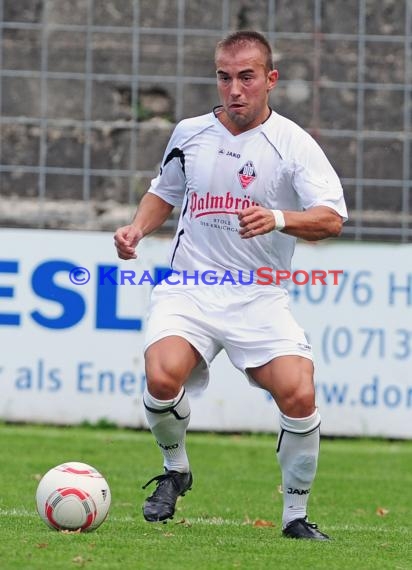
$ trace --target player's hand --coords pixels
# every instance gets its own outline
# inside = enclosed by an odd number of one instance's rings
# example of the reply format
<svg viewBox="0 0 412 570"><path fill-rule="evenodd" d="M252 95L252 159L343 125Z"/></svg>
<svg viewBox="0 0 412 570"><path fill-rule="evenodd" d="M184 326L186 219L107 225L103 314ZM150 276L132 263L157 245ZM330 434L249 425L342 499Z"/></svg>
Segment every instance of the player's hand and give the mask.
<svg viewBox="0 0 412 570"><path fill-rule="evenodd" d="M252 206L238 212L238 216L240 228L239 233L242 239L246 239L271 232L275 229L276 223L274 216L271 210L265 208L260 206Z"/></svg>
<svg viewBox="0 0 412 570"><path fill-rule="evenodd" d="M114 240L118 255L119 258L125 260L136 259L137 257L135 249L139 241L144 237L142 231L132 225L128 225L119 228L116 232L114 236Z"/></svg>

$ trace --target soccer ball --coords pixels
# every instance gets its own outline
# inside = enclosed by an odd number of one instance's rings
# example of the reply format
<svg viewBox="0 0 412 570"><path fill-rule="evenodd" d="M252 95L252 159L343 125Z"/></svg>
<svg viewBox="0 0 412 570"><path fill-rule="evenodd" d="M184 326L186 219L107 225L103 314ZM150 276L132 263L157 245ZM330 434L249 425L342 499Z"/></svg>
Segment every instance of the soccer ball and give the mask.
<svg viewBox="0 0 412 570"><path fill-rule="evenodd" d="M94 530L103 523L108 513L111 502L111 494L109 486L103 475L90 465L78 462L68 462L50 469L41 479L36 492L37 511L42 519L49 527L59 530L72 530L89 531Z"/></svg>

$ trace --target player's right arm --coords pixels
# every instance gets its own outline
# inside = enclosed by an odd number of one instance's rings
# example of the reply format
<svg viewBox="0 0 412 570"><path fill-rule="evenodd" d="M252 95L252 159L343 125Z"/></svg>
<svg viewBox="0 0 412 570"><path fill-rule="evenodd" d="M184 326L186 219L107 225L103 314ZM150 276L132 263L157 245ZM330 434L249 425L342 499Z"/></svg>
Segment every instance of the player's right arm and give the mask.
<svg viewBox="0 0 412 570"><path fill-rule="evenodd" d="M175 206L181 206L186 188L186 181L184 165L184 153L181 147L188 136L185 132L185 121L181 121L175 128L166 148L158 176L152 180L149 190L143 197L141 201L131 224L120 228L116 231L114 239L119 258L127 260L136 258L136 247L141 239L161 226L169 216Z"/></svg>
<svg viewBox="0 0 412 570"><path fill-rule="evenodd" d="M114 240L119 258L124 260L135 259L137 256L135 250L140 240L161 226L169 216L174 206L170 204L158 196L152 193L146 193L143 197L141 201L131 224L119 228L114 235Z"/></svg>

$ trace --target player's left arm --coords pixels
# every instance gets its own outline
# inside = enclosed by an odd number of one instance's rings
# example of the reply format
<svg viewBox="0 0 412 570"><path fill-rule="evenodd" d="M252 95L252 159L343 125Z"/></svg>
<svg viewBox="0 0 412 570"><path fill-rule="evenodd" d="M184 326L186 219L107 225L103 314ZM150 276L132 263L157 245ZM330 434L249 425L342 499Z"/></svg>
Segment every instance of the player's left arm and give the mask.
<svg viewBox="0 0 412 570"><path fill-rule="evenodd" d="M277 210L273 211L259 206L252 206L239 212L238 215L240 228L239 233L242 238L246 239L271 232L276 230L279 225L283 226L282 233L288 234L309 241L314 241L339 236L342 230L343 219L338 212L328 206L318 205L303 211L282 211L281 214ZM281 224L279 218L283 213L283 219Z"/></svg>
<svg viewBox="0 0 412 570"><path fill-rule="evenodd" d="M339 236L342 230L342 226L347 217L347 211L342 188L339 178L323 151L312 137L299 131L299 137L293 139L293 154L288 163L290 167L292 188L298 196L299 210L273 210L259 206L252 206L238 213L240 229L240 236L245 239L271 232L275 230L304 240L313 241Z"/></svg>

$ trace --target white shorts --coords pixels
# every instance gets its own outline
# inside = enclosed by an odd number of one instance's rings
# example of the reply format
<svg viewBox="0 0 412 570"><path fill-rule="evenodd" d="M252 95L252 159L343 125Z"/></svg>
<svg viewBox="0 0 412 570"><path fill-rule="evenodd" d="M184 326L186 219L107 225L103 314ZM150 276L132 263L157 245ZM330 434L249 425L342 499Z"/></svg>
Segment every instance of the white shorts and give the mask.
<svg viewBox="0 0 412 570"><path fill-rule="evenodd" d="M203 359L193 371L186 384L186 389L190 392L198 392L206 388L209 380L209 366L218 353L224 348L233 365L245 374L251 383L256 385L245 369L261 366L277 357L287 355L298 355L312 360L312 348L307 339L303 330L296 322L290 311L287 291L278 287L256 285L240 286L226 285L200 286L170 285L163 283L153 288L146 330L145 350L153 343L168 336L174 335L182 337L198 350Z"/></svg>

